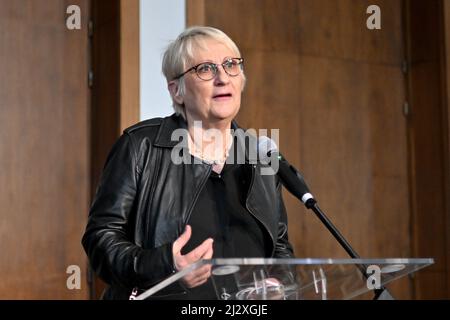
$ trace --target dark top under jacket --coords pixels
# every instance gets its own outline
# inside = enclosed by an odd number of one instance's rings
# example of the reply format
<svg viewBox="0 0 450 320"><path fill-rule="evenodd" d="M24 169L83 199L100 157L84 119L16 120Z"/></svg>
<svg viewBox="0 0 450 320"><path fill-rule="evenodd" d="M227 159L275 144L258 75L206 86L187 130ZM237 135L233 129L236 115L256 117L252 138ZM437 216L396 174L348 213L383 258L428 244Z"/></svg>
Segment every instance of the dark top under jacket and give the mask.
<svg viewBox="0 0 450 320"><path fill-rule="evenodd" d="M182 254L186 254L198 246L208 238L214 239L213 248L213 258L271 257L270 235L266 234L262 225L245 207L245 191L248 178L242 165L227 163L220 174L212 171L201 193L188 223L192 228L192 234L189 241L182 250ZM211 277L208 282L201 286L189 289L185 299L210 299L216 297Z"/></svg>

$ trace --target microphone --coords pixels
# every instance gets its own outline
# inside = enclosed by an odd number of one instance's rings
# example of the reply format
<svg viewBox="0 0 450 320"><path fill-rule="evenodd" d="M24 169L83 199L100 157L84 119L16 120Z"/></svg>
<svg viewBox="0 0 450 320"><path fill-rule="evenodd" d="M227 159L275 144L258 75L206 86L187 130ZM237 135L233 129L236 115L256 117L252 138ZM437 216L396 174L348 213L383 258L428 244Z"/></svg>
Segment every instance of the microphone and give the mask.
<svg viewBox="0 0 450 320"><path fill-rule="evenodd" d="M278 170L276 173L287 190L305 204L308 209L312 208L316 202L307 185L303 177L296 168L291 165L279 152L276 143L271 139L265 136L261 136L258 140L258 152L260 160L265 163L271 163L274 159L278 161L279 165Z"/></svg>

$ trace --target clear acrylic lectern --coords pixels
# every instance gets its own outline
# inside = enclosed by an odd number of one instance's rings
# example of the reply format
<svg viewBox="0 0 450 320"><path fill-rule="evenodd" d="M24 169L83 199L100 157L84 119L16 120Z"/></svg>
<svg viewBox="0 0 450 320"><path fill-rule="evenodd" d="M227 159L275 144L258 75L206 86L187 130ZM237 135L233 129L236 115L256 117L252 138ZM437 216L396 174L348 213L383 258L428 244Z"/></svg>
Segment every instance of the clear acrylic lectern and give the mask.
<svg viewBox="0 0 450 320"><path fill-rule="evenodd" d="M335 300L352 299L370 291L380 288L386 284L434 263L433 259L428 258L424 259L317 259L273 259L245 258L243 259L222 259L202 260L169 277L135 298L138 300L145 299L180 280L189 273L207 264L211 265L212 269L211 280L215 289L217 299L222 300L324 300L331 299Z"/></svg>

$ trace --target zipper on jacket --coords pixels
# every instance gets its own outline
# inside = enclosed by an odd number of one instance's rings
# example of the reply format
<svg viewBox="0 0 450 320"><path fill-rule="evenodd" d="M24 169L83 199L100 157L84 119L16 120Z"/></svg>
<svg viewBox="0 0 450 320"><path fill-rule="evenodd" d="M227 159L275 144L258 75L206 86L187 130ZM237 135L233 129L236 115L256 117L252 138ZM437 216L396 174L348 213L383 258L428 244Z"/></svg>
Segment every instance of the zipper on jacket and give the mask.
<svg viewBox="0 0 450 320"><path fill-rule="evenodd" d="M155 164L157 164L153 167L158 169L155 169L152 175L152 179L150 188L150 192L151 198L150 198L148 203L153 203L154 191L154 190L156 187L156 180L159 170L162 154L162 152L160 148L155 148L156 152L155 158ZM146 224L146 229L147 231L150 230L150 225L149 227L150 219L147 219Z"/></svg>
<svg viewBox="0 0 450 320"><path fill-rule="evenodd" d="M152 184L150 190L150 194L152 195L154 194L154 190L156 186L156 180L159 170L154 170L154 171L152 179ZM156 164L155 168L159 168L160 167L161 157L161 149L157 148L156 149L156 153L157 151L156 158ZM153 199L152 198L150 203L151 203Z"/></svg>
<svg viewBox="0 0 450 320"><path fill-rule="evenodd" d="M208 168L207 173L201 182L200 187L199 187L197 192L194 196L193 201L192 201L187 214L186 218L184 222L184 226L186 226L189 220L195 205L201 192L207 181L207 180L209 177L212 170L212 166L208 164ZM183 231L184 230L180 230L181 234Z"/></svg>

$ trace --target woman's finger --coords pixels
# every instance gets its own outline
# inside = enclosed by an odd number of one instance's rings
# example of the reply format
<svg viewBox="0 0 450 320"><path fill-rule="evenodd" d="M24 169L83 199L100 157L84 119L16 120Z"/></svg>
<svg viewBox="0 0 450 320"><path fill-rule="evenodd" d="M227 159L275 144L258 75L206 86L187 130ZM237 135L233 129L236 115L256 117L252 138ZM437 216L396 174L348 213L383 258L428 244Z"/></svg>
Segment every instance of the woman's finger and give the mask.
<svg viewBox="0 0 450 320"><path fill-rule="evenodd" d="M182 233L180 237L176 239L173 245L173 254L179 254L184 246L186 245L190 238L192 233L192 230L190 225L186 225L185 231Z"/></svg>
<svg viewBox="0 0 450 320"><path fill-rule="evenodd" d="M197 247L188 253L184 256L189 263L193 263L199 260L212 249L213 241L214 240L210 238L208 239L207 239L201 244Z"/></svg>

